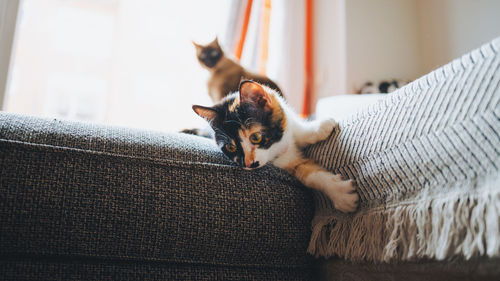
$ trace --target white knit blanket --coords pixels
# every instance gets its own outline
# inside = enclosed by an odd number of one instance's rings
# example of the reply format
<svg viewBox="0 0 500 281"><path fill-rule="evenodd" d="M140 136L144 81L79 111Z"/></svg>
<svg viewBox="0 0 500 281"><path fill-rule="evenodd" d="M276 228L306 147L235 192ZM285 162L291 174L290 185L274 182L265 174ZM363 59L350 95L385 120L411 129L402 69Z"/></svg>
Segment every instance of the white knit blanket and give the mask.
<svg viewBox="0 0 500 281"><path fill-rule="evenodd" d="M468 259L475 256L500 256L500 178L499 174L500 158L500 37L484 46L436 70L389 95L378 103L358 113L352 118L340 121L340 130L335 132L329 140L309 148L307 153L328 169L356 180L361 200L361 208L356 214L346 215L335 210L331 202L320 193L315 193L316 215L312 225L313 230L309 250L312 255L326 257L338 256L353 261L372 261L376 262L428 258L440 260L458 256Z"/></svg>

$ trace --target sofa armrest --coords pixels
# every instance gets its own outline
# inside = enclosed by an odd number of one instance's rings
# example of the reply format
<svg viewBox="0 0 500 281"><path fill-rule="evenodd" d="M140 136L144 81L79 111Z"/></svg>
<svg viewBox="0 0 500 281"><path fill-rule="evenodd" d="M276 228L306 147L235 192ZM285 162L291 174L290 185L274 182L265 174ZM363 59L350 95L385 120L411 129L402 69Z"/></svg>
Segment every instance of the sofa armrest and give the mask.
<svg viewBox="0 0 500 281"><path fill-rule="evenodd" d="M314 208L309 190L301 187L295 179L275 167L267 167L254 171L247 171L231 164L210 140L188 135L171 134L31 117L0 112L0 164L1 168L0 219L0 257L17 256L23 258L65 258L86 260L93 259L181 264L277 269L286 269L294 273L310 271L311 259L306 252L310 236L310 224Z"/></svg>

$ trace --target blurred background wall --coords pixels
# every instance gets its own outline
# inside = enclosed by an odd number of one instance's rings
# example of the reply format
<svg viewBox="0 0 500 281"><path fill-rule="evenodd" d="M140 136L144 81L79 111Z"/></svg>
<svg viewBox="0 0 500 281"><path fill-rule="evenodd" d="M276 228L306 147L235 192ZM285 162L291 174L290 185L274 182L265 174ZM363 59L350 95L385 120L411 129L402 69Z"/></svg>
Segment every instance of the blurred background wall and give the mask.
<svg viewBox="0 0 500 281"><path fill-rule="evenodd" d="M346 49L346 88L349 93L366 80L376 80L397 78L408 80L413 80L494 38L500 36L500 1L494 0L383 0L372 1L368 0L345 0L346 36L345 41Z"/></svg>

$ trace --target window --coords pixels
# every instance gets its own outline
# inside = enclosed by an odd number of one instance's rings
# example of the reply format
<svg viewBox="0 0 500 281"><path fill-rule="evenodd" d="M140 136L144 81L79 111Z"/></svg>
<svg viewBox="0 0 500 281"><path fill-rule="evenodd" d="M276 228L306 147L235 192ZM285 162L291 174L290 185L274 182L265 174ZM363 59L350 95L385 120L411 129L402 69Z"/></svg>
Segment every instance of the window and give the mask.
<svg viewBox="0 0 500 281"><path fill-rule="evenodd" d="M192 40L202 43L210 42L217 34L224 34L231 0L204 1L118 0L22 0L20 7L5 107L7 111L27 114L150 129L177 131L181 129L202 126L203 122L191 109L192 104L211 104L206 88L207 71L200 66L196 59Z"/></svg>

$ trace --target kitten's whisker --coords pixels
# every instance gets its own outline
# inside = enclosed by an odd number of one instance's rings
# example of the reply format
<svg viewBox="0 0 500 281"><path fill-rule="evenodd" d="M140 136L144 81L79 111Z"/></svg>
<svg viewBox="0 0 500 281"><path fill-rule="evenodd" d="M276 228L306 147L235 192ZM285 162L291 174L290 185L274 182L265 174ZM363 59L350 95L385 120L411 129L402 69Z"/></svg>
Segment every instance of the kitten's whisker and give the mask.
<svg viewBox="0 0 500 281"><path fill-rule="evenodd" d="M220 137L224 139L226 141L230 141L231 139L225 132L218 128L213 128L215 132L219 133L218 137Z"/></svg>
<svg viewBox="0 0 500 281"><path fill-rule="evenodd" d="M253 117L249 117L251 118L246 119L244 123L245 125L245 127L250 127L250 125L257 123Z"/></svg>
<svg viewBox="0 0 500 281"><path fill-rule="evenodd" d="M242 123L236 120L227 120L223 122L227 124L228 123L237 123L235 124L241 127L242 125L243 127Z"/></svg>

